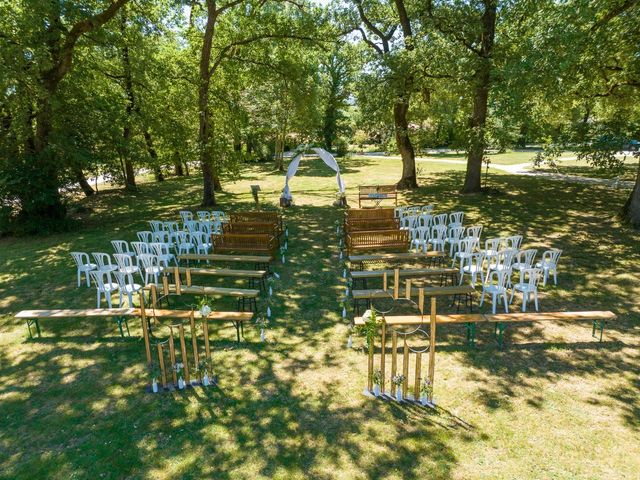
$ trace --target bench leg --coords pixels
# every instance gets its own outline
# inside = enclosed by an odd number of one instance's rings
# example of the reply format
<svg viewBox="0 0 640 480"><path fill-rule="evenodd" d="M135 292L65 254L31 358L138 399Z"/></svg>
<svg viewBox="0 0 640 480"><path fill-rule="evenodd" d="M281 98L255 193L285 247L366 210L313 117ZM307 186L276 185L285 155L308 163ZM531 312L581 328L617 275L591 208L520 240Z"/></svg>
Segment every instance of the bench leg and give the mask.
<svg viewBox="0 0 640 480"><path fill-rule="evenodd" d="M467 341L468 345L475 348L476 325L476 322L469 322L465 324Z"/></svg>
<svg viewBox="0 0 640 480"><path fill-rule="evenodd" d="M593 321L592 330L592 337L597 338L596 333L599 329L600 334L599 335L599 342L603 342L603 333L605 324L605 320L595 320Z"/></svg>
<svg viewBox="0 0 640 480"><path fill-rule="evenodd" d="M506 328L507 324L500 322L496 322L495 327L495 333L497 340L499 348L503 349L504 345L504 335Z"/></svg>
<svg viewBox="0 0 640 480"><path fill-rule="evenodd" d="M30 320L29 319L26 321L28 329L29 337L31 339L33 339L32 332L32 326L35 325L36 329L37 337L39 338L41 337L41 333L39 325L39 321L36 317L36 319Z"/></svg>

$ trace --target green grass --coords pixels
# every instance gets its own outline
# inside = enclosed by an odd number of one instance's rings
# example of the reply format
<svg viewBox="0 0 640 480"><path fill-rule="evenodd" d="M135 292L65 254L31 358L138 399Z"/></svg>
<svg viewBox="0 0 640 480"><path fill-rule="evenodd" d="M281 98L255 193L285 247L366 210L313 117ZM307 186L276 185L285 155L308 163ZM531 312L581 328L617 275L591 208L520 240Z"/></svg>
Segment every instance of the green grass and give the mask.
<svg viewBox="0 0 640 480"><path fill-rule="evenodd" d="M291 185L296 205L285 212L291 235L286 265L275 265L282 278L276 289L276 304L267 344L259 344L257 328L245 328L247 341L236 346L232 326L213 329L214 367L221 376L220 388L162 395L145 394L144 350L137 322L131 322L132 338L121 339L111 321L80 319L42 321L43 338L28 341L25 325L12 317L22 308L94 307L94 289L75 288L75 272L68 251L110 251L109 239L133 239L149 218L176 219L178 209L196 207L200 199L200 178L170 179L162 184L143 184L135 196L114 191L80 202L94 212L80 217L75 231L50 237L0 240L0 477L9 479L130 478L422 479L427 478L482 479L568 479L635 478L640 470L639 322L640 272L640 234L620 225L612 216L625 200L623 191L500 174L490 176L490 184L505 193L494 196L461 196L457 192L462 180L464 165L423 164L420 190L403 195L401 204L434 202L439 210L463 209L469 223L483 223L486 235L523 233L525 246L564 248L558 286L544 287L540 303L544 310L613 309L620 319L607 327L602 345L591 338L590 324L533 324L508 329L506 350L497 350L491 329L480 328L477 348L467 348L461 328L441 328L438 333L435 394L441 408L436 412L370 400L361 394L365 383L366 358L359 349L346 350L347 323L341 320L336 300L343 290L333 224L342 214L330 205L335 197L335 176L318 159L304 162ZM225 211L251 207L250 183L261 183L264 204L276 204L284 179L264 165L246 168L242 181L228 182L218 200ZM359 183L391 183L399 177L399 160L356 158L341 163L352 204ZM233 308L231 302L218 302L217 309Z"/></svg>

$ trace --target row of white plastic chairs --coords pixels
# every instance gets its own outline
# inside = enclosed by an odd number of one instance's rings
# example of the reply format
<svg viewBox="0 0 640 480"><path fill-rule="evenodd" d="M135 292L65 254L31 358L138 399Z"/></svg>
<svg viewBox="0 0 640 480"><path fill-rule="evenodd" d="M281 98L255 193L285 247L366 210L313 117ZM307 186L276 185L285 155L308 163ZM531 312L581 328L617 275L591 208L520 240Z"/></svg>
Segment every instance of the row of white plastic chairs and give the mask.
<svg viewBox="0 0 640 480"><path fill-rule="evenodd" d="M464 221L464 212L454 212L449 214L445 213L434 215L425 213L417 215L409 215L405 216L400 219L400 229L409 229L409 230L422 227L422 228L429 227L436 225L441 225L449 227L459 227L463 225Z"/></svg>
<svg viewBox="0 0 640 480"><path fill-rule="evenodd" d="M168 221L150 220L149 224L152 232L167 232L170 234L175 234L182 231L186 231L190 233L203 232L209 234L217 234L222 232L222 222L218 221L201 220L188 220L180 226L178 222L172 221Z"/></svg>
<svg viewBox="0 0 640 480"><path fill-rule="evenodd" d="M171 233L166 231L141 231L137 233L138 242L131 242L132 247L136 243L141 243L149 245L156 243L160 243L166 245L167 249L179 255L191 253L208 254L212 247L210 234L205 231L196 231L192 232L184 231L179 231Z"/></svg>
<svg viewBox="0 0 640 480"><path fill-rule="evenodd" d="M413 215L427 214L431 214L434 209L434 205L430 204L429 205L417 206L402 206L394 208L394 216L401 219L406 216Z"/></svg>
<svg viewBox="0 0 640 480"><path fill-rule="evenodd" d="M224 223L228 221L228 218L226 213L222 211L197 211L195 218L193 213L182 209L179 213L183 223L196 220L196 219L201 222L215 222Z"/></svg>

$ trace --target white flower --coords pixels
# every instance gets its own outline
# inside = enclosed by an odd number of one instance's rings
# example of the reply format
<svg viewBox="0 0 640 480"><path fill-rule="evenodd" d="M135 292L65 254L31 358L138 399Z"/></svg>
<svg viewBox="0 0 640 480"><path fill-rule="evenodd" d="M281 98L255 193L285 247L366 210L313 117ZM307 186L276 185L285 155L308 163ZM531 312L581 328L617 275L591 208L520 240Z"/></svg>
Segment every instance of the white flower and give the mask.
<svg viewBox="0 0 640 480"><path fill-rule="evenodd" d="M208 317L212 310L211 309L208 305L203 305L200 310L200 313L202 317Z"/></svg>

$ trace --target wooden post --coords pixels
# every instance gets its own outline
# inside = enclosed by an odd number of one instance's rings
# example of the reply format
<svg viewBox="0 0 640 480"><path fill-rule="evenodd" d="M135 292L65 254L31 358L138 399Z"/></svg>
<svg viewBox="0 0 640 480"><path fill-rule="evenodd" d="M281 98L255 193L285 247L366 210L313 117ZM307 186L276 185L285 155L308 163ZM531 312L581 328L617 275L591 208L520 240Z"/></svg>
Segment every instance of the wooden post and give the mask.
<svg viewBox="0 0 640 480"><path fill-rule="evenodd" d="M374 361L373 363L374 349L374 341L372 337L369 347L368 358L368 368L367 389L371 392L373 389L373 367Z"/></svg>
<svg viewBox="0 0 640 480"><path fill-rule="evenodd" d="M189 288L192 284L190 268L187 268L186 271L186 283Z"/></svg>
<svg viewBox="0 0 640 480"><path fill-rule="evenodd" d="M382 331L381 336L381 353L380 357L381 365L381 383L380 387L381 389L381 393L385 394L385 377L386 363L385 359L386 351L385 353L386 347L386 322L383 320L381 328Z"/></svg>
<svg viewBox="0 0 640 480"><path fill-rule="evenodd" d="M394 292L393 297L396 301L397 300L399 295L399 269L397 268L395 269L394 270Z"/></svg>
<svg viewBox="0 0 640 480"><path fill-rule="evenodd" d="M403 397L407 398L408 384L409 360L409 350L407 340L405 335L404 337L403 360L403 373L404 379L402 387Z"/></svg>
<svg viewBox="0 0 640 480"><path fill-rule="evenodd" d="M386 270L383 274L383 290L386 291L388 290L388 278Z"/></svg>
<svg viewBox="0 0 640 480"><path fill-rule="evenodd" d="M420 287L419 290L418 306L422 316L423 314L424 316L424 287Z"/></svg>
<svg viewBox="0 0 640 480"><path fill-rule="evenodd" d="M411 300L411 286L412 282L411 279L407 279L406 282L406 288L405 297L407 300Z"/></svg>
<svg viewBox="0 0 640 480"><path fill-rule="evenodd" d="M421 367L421 361L422 355L419 351L417 354L416 352L415 369L415 373L414 396L414 400L418 401L420 394Z"/></svg>
<svg viewBox="0 0 640 480"><path fill-rule="evenodd" d="M168 276L166 275L164 275L162 280L163 284L163 288L164 294L165 296L169 296L169 289Z"/></svg>
<svg viewBox="0 0 640 480"><path fill-rule="evenodd" d="M169 347L171 365L172 373L173 385L176 386L177 382L177 376L175 366L176 362L174 342L173 327L174 326L170 326L170 330Z"/></svg>
<svg viewBox="0 0 640 480"><path fill-rule="evenodd" d="M174 267L174 279L175 283L176 295L181 295L181 281L180 276L179 267Z"/></svg>
<svg viewBox="0 0 640 480"><path fill-rule="evenodd" d="M157 304L157 288L155 284L152 284L151 287L151 302L152 308L156 308Z"/></svg>
<svg viewBox="0 0 640 480"><path fill-rule="evenodd" d="M150 347L150 341L148 331L148 327L146 314L143 303L141 303L141 310L140 308L143 335L145 346L146 355L148 364L151 364L152 362ZM141 295L142 297L142 292Z"/></svg>
<svg viewBox="0 0 640 480"><path fill-rule="evenodd" d="M190 323L192 342L193 353L194 357L194 361L196 368L199 368L199 357L197 343L197 338L195 324L195 318L193 310L190 315Z"/></svg>
<svg viewBox="0 0 640 480"><path fill-rule="evenodd" d="M393 378L396 374L397 366L397 332L394 331L392 335L392 351L391 374L391 381L393 382ZM393 383L392 384L392 394L394 393L393 390Z"/></svg>
<svg viewBox="0 0 640 480"><path fill-rule="evenodd" d="M162 382L163 388L167 388L167 381L166 366L165 368L163 349L161 344L158 344L157 347L158 356L159 360L159 365L161 370L162 378Z"/></svg>
<svg viewBox="0 0 640 480"><path fill-rule="evenodd" d="M430 328L430 338L429 361L429 367L428 369L429 381L432 387L433 392L434 381L435 367L435 349L436 327L436 322L437 318L436 311L436 298L432 296L431 301ZM429 401L432 401L432 398L429 398Z"/></svg>
<svg viewBox="0 0 640 480"><path fill-rule="evenodd" d="M203 331L205 344L205 354L208 362L212 361L211 360L210 344L209 340L208 327L208 323L207 318L202 318Z"/></svg>
<svg viewBox="0 0 640 480"><path fill-rule="evenodd" d="M186 384L189 385L190 383L189 367L189 363L186 350L186 346L184 332L184 326L181 322L179 325L179 332L181 352L181 357L184 364L184 379Z"/></svg>

